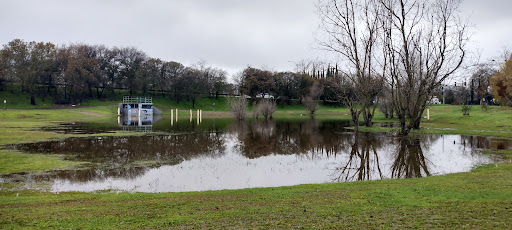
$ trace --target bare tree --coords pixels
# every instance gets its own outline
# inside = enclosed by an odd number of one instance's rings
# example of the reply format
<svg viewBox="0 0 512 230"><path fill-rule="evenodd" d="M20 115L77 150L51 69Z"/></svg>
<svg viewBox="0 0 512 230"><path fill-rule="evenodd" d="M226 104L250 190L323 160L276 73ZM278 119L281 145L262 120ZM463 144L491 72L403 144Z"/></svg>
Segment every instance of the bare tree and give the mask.
<svg viewBox="0 0 512 230"><path fill-rule="evenodd" d="M315 81L311 87L310 90L309 94L303 99L303 103L306 108L309 112L312 117L318 109L318 102L316 101L323 92L323 87L320 83L319 81Z"/></svg>
<svg viewBox="0 0 512 230"><path fill-rule="evenodd" d="M310 115L310 116L314 116L314 115L318 108L318 103L313 99L309 96L308 96L303 99L303 103L307 110L309 111Z"/></svg>
<svg viewBox="0 0 512 230"><path fill-rule="evenodd" d="M256 104L255 112L254 112L256 119L259 114L263 115L265 119L267 119L272 116L276 109L276 103L274 100L270 99L261 99L257 105Z"/></svg>
<svg viewBox="0 0 512 230"><path fill-rule="evenodd" d="M228 104L234 116L239 120L245 120L246 115L247 111L247 100L244 94L243 96L237 97L228 98Z"/></svg>
<svg viewBox="0 0 512 230"><path fill-rule="evenodd" d="M437 0L433 1L427 0L378 0L382 8L381 17L383 36L383 63L387 63L386 74L390 87L395 109L401 125L401 135L406 135L414 128L419 128L422 115L428 104L427 102L435 89L441 86L442 82L453 74L461 65L466 54L465 45L468 38L466 27L456 15L460 0Z"/></svg>
<svg viewBox="0 0 512 230"><path fill-rule="evenodd" d="M345 104L349 107L355 127L354 132L358 131L359 116L364 112L367 125L371 125L371 119L375 110L369 109L373 102L375 86L372 82L376 81L375 77L382 76L376 73L375 51L378 44L379 28L380 24L379 19L379 4L374 0L355 1L353 0L320 0L317 9L321 20L320 29L324 32L325 38L317 39L317 43L328 51L332 51L338 54L345 59L347 66L346 70L342 71L342 78L331 83L350 88L350 94L344 94Z"/></svg>
<svg viewBox="0 0 512 230"><path fill-rule="evenodd" d="M394 118L394 107L393 102L391 96L390 89L386 87L387 88L384 88L379 96L379 102L378 107L381 112L385 115L385 118Z"/></svg>

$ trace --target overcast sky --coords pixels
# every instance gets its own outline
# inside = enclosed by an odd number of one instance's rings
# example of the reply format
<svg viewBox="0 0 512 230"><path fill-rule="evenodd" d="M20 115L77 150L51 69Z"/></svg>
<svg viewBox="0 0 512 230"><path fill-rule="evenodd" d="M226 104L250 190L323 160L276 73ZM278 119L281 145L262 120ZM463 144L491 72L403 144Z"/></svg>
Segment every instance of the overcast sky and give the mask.
<svg viewBox="0 0 512 230"><path fill-rule="evenodd" d="M315 48L313 35L318 25L318 20L314 6L317 0L262 0L252 1L230 0L90 0L86 1L72 0L0 0L0 44L5 44L16 38L28 41L47 41L57 44L66 44L80 42L91 44L101 44L111 47L133 46L145 52L151 57L160 58L167 61L177 61L189 66L203 59L210 65L226 69L231 73L241 70L248 66L277 70L293 70L294 62L302 59L313 58L325 59L329 56ZM481 60L493 59L498 56L504 46L512 47L512 0L465 0L461 6L461 14L465 17L469 17L469 23L474 26L472 40L469 49L481 51Z"/></svg>

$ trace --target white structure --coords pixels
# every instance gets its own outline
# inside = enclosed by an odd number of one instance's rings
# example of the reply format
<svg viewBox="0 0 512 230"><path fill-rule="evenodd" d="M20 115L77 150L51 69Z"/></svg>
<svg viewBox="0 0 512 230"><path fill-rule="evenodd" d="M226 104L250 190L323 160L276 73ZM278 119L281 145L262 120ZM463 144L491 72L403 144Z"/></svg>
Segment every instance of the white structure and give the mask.
<svg viewBox="0 0 512 230"><path fill-rule="evenodd" d="M151 97L136 97L124 96L123 99L123 103L120 103L118 109L118 115L131 116L152 116L154 112L155 108L153 106Z"/></svg>

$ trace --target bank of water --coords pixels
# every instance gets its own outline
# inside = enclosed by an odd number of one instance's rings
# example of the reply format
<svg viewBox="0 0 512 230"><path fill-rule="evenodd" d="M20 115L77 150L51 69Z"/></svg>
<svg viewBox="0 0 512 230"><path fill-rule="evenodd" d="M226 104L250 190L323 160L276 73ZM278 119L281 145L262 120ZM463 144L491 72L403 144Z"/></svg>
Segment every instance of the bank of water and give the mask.
<svg viewBox="0 0 512 230"><path fill-rule="evenodd" d="M122 122L120 118L119 123L107 124L68 123L53 131L68 133L84 133L107 132L118 130L147 131L149 135L139 136L112 137L69 138L61 141L53 141L7 146L27 153L48 154L65 154L71 159L90 162L87 168L76 170L65 170L34 174L16 174L0 175L3 182L15 181L24 183L26 188L36 184L47 184L45 188L53 192L74 191L89 192L108 189L135 192L175 192L270 187L318 183L334 183L348 181L422 177L469 171L479 165L496 161L491 156L480 154L484 149L512 149L511 140L486 137L455 135L436 135L401 138L384 133L360 133L356 135L344 128L350 124L342 121L328 121L306 120L299 121L281 120L257 120L238 122L228 119L181 120L171 121L167 119Z"/></svg>

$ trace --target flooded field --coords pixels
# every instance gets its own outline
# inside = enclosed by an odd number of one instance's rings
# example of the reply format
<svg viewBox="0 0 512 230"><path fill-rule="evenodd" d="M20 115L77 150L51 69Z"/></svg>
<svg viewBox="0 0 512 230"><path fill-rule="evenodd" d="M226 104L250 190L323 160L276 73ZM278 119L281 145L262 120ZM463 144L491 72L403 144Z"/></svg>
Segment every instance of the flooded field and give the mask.
<svg viewBox="0 0 512 230"><path fill-rule="evenodd" d="M215 190L281 186L302 184L421 177L468 171L478 165L492 162L489 156L480 154L481 149L512 149L511 140L483 137L452 135L400 138L381 133L360 133L356 135L343 128L350 125L346 122L306 120L299 121L281 120L259 120L239 122L228 119L171 122L168 118L155 121L119 121L119 125L103 125L79 123L63 125L54 131L66 133L90 133L123 130L152 131L148 135L127 137L109 137L69 138L62 141L54 141L8 146L25 152L65 154L70 159L91 162L85 169L53 172L41 174L19 174L1 175L1 181L21 181L29 186L36 183L47 183L52 192L73 191L83 191L88 192L107 189L140 192L170 192Z"/></svg>

